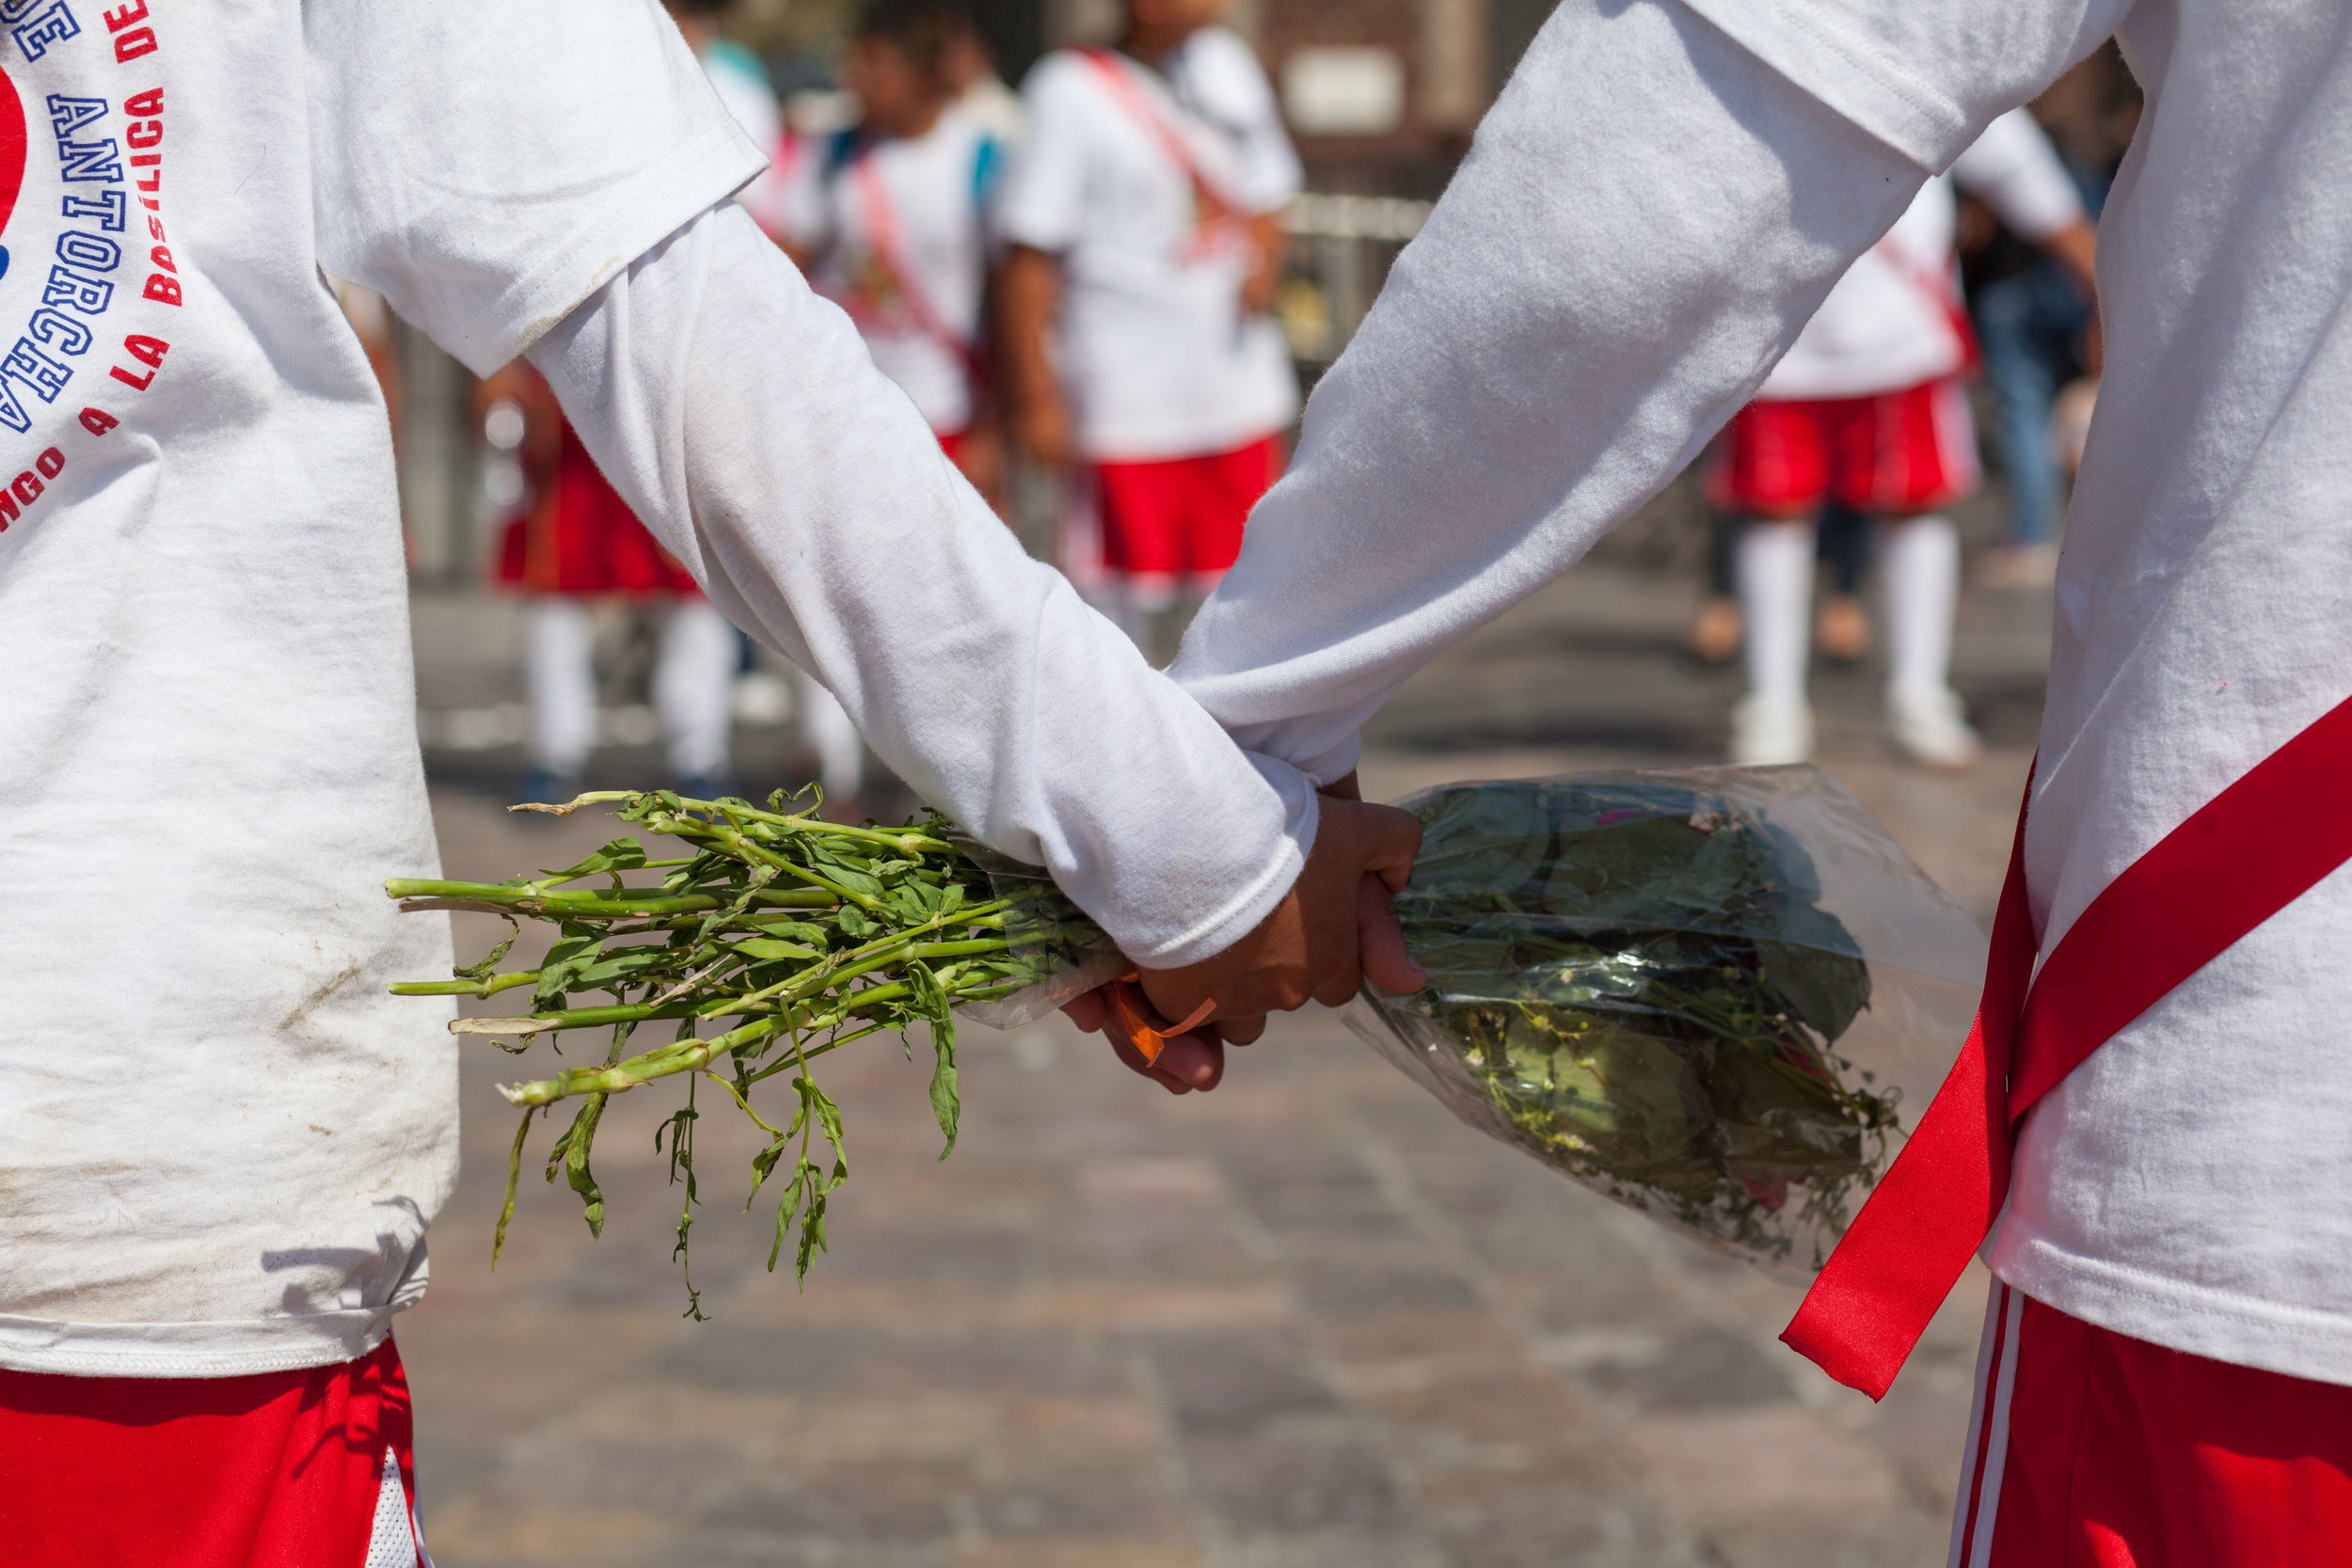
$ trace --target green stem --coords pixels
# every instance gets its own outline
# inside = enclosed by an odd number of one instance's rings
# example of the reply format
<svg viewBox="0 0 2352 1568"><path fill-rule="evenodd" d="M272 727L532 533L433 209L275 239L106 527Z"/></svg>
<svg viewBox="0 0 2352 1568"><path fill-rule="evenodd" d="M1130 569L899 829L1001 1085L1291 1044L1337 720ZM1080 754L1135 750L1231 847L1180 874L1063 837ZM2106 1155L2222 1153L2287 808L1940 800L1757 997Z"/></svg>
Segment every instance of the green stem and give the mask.
<svg viewBox="0 0 2352 1568"><path fill-rule="evenodd" d="M571 1069L548 1079L501 1086L501 1092L515 1105L543 1105L576 1094L620 1093L676 1073L699 1070L719 1055L787 1029L811 1034L834 1028L851 1018L914 994L909 983L895 983L850 992L828 1011L787 1009L743 1023L721 1036L665 1046L608 1068ZM641 1012L632 1008L594 1008L549 1016L566 1020L560 1027L585 1027L599 1022L620 1022L612 1015ZM987 992L1005 992L1004 985L992 985L962 995L950 993L951 1001L988 999ZM843 1038L805 1052L811 1057L848 1041ZM878 1024L847 1038L856 1038L883 1027ZM682 1016L663 1010L654 1016Z"/></svg>
<svg viewBox="0 0 2352 1568"><path fill-rule="evenodd" d="M506 990L536 983L539 971L515 972L495 975L484 980L458 979L444 981L390 983L387 989L390 994L408 996L442 995L465 995L485 997Z"/></svg>
<svg viewBox="0 0 2352 1568"><path fill-rule="evenodd" d="M394 879L386 882L388 895L404 900L457 900L465 906L494 906L499 910L562 919L625 918L682 914L723 908L730 901L706 895L650 895L624 898L591 893L546 893L506 885ZM830 909L836 900L816 888L803 889L762 889L754 895L754 905L795 909Z"/></svg>
<svg viewBox="0 0 2352 1568"><path fill-rule="evenodd" d="M857 974L878 966L866 960L876 956L894 957L900 944L912 943L916 937L952 926L971 926L1002 930L1001 904L989 903L937 915L924 925L898 931L819 962L817 966L740 998L742 1005L754 1005L780 995L795 1000ZM997 943L997 948L1009 948L1009 942ZM972 951L996 950L982 947Z"/></svg>
<svg viewBox="0 0 2352 1568"><path fill-rule="evenodd" d="M782 815L739 804L681 800L681 805L689 809L715 811L738 818L809 832L871 843L907 852L929 851L953 851L953 845L913 829L899 830L874 829L830 823L809 815Z"/></svg>

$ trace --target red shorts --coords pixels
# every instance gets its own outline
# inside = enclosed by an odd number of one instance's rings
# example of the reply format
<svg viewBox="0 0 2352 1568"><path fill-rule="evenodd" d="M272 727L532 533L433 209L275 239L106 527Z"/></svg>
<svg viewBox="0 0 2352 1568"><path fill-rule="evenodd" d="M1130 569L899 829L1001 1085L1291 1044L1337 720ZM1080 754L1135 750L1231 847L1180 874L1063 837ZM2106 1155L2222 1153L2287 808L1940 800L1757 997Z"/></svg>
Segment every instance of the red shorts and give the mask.
<svg viewBox="0 0 2352 1568"><path fill-rule="evenodd" d="M2352 1388L2232 1365L2160 1347L2088 1324L1996 1282L1988 1317L1950 1559L1953 1568L2281 1568L2352 1561Z"/></svg>
<svg viewBox="0 0 2352 1568"><path fill-rule="evenodd" d="M335 1366L215 1379L149 1379L0 1373L0 1561L53 1568L430 1568L415 1521L411 1414L405 1374L390 1340L365 1357Z"/></svg>
<svg viewBox="0 0 2352 1568"><path fill-rule="evenodd" d="M1979 479L1973 424L1961 381L1945 378L1903 390L1849 399L1753 402L1737 413L1719 437L1708 477L1708 499L1720 511L1766 518L1811 515L1830 499L1866 514L1901 515L1930 511L1974 492Z"/></svg>
<svg viewBox="0 0 2352 1568"><path fill-rule="evenodd" d="M1158 461L1101 463L1097 467L1103 566L1124 575L1213 577L1230 568L1237 558L1248 515L1279 475L1281 451L1270 436L1231 451Z"/></svg>

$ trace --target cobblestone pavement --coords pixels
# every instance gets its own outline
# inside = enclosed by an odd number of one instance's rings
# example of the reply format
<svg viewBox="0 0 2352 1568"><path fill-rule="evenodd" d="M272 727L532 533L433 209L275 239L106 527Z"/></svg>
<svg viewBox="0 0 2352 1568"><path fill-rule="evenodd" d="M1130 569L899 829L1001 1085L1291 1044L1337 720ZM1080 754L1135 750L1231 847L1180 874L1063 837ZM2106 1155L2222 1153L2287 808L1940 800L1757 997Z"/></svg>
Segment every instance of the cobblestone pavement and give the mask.
<svg viewBox="0 0 2352 1568"><path fill-rule="evenodd" d="M425 1531L442 1568L762 1563L811 1568L1830 1568L1941 1563L1983 1285L1972 1276L1883 1406L1836 1387L1773 1341L1798 1291L1685 1242L1475 1135L1319 1012L1280 1021L1211 1097L1166 1098L1057 1022L1009 1035L966 1031L962 1141L944 1164L923 1091L928 1070L875 1039L826 1077L848 1114L852 1172L804 1292L764 1270L771 1217L739 1212L753 1140L707 1117L694 1273L712 1323L688 1323L670 1245L678 1205L650 1139L670 1098L658 1090L615 1101L597 1145L612 1222L592 1243L569 1195L530 1179L498 1274L486 1262L512 1123L490 1085L515 1069L486 1047L466 1064L466 1178L437 1228L433 1291L399 1331L418 1396ZM1736 680L1683 667L1672 651L1687 595L1596 571L1572 578L1431 669L1381 717L1366 792L1380 798L1428 783L1644 761L1710 761ZM2046 599L1970 600L1962 676L1996 745L1973 774L1922 775L1891 762L1875 734L1867 669L1823 680L1827 762L1971 908L1988 914L2030 741ZM504 876L604 836L595 823L516 823L476 792L443 788L437 797L451 874ZM466 916L460 945L484 944L496 922Z"/></svg>

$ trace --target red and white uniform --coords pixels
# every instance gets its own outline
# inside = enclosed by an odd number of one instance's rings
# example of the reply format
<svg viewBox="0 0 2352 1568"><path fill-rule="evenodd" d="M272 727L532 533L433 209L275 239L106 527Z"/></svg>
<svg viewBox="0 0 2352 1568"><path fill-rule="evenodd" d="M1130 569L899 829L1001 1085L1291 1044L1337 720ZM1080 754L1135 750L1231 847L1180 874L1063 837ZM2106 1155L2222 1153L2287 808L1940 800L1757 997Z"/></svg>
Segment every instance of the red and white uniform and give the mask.
<svg viewBox="0 0 2352 1568"><path fill-rule="evenodd" d="M1956 181L1994 207L2013 230L2029 239L2047 237L2083 216L2081 203L2044 135L2024 109L1998 117L1953 164L1947 178L1929 181L1887 233L1851 264L1746 406L1724 427L1708 477L1710 497L1723 510L1765 516L1811 515L1828 499L1870 515L1907 515L1931 510L1973 492L1979 479L1975 433L1959 378L1974 357L1953 249Z"/></svg>
<svg viewBox="0 0 2352 1568"><path fill-rule="evenodd" d="M2352 61L2337 8L2232 0L1565 0L1548 22L1345 355L1317 386L1291 471L1255 512L1240 562L1191 627L1173 673L1244 741L1332 781L1356 764L1358 727L1412 672L1565 568L1677 471L1755 388L1841 276L1988 124L2115 35L2148 103L2101 223L2099 269L2107 374L2068 517L2037 780L2022 856L2034 944L2050 955L2102 892L2190 816L2352 694L2352 469L2344 457L2352 390L2352 207L2340 197L2352 150ZM2336 870L2115 1033L2030 1110L1986 1261L2006 1285L2107 1334L2292 1380L2352 1386L2352 871ZM2339 1510L2318 1551L2265 1556L2262 1536L2214 1553L2185 1526L2128 1560L2243 1565L2340 1559L2352 1528ZM2300 1477L2346 1469L2343 1451L2282 1422L2278 1445L2249 1456L2252 1488L2289 1497ZM2102 1449L2095 1465L2162 1477L2188 1459L2184 1390L2147 1427L2164 1451ZM2327 1415L2324 1391L2289 1386L2293 1404Z"/></svg>
<svg viewBox="0 0 2352 1568"><path fill-rule="evenodd" d="M389 1339L356 1361L216 1378L84 1377L0 1370L0 1535L8 1560L45 1568L111 1568L117 1564L152 1564L159 1568L431 1568L417 1514L412 1413L405 1373Z"/></svg>
<svg viewBox="0 0 2352 1568"><path fill-rule="evenodd" d="M999 171L999 145L972 114L951 104L921 136L869 138L851 132L808 141L799 149L778 209L777 236L813 256L811 284L849 312L880 370L905 389L936 434L950 441L972 424L988 258L987 208Z"/></svg>
<svg viewBox="0 0 2352 1568"><path fill-rule="evenodd" d="M1314 795L1294 768L1251 759L990 514L850 330L729 198L762 166L660 8L628 0L259 0L199 14L161 7L111 31L84 5L20 16L0 86L0 201L13 300L0 323L0 943L8 958L0 1024L0 1443L45 1449L56 1419L97 1421L104 1505L0 1461L0 1560L175 1562L188 1482L142 1461L162 1424L199 1412L222 1497L270 1514L287 1446L328 1428L282 1418L282 1390L227 1413L205 1402L281 1375L330 1402L386 1368L391 1321L426 1289L426 1233L457 1175L457 1057L445 1006L387 994L387 983L448 972L450 929L380 896L384 879L440 874L415 732L411 637L389 427L377 381L321 272L366 286L480 375L528 356L622 499L726 614L823 678L898 773L999 849L1051 869L1143 963L1183 964L1230 946L1285 895L1315 830ZM372 1550L385 1448L344 1420L333 1539ZM73 1547L25 1553L27 1512ZM130 887L151 941L117 938ZM364 1559L303 1548L304 1568L359 1568Z"/></svg>
<svg viewBox="0 0 2352 1568"><path fill-rule="evenodd" d="M2352 1386L2307 1380L2175 1350L2095 1326L1997 1281L1989 1301L1947 1568L2252 1568L2342 1561L2352 1540Z"/></svg>
<svg viewBox="0 0 2352 1568"><path fill-rule="evenodd" d="M1270 316L1244 314L1239 293L1251 261L1245 219L1279 209L1299 190L1300 171L1263 71L1246 42L1226 28L1195 32L1155 71L1107 50L1062 50L1041 62L1023 87L1028 128L998 206L1002 239L1059 256L1064 282L1056 361L1073 404L1080 454L1102 468L1099 541L1067 541L1068 563L1080 578L1102 568L1134 578L1214 578L1231 563L1243 521L1277 468L1273 439L1297 410L1296 386L1280 331Z"/></svg>

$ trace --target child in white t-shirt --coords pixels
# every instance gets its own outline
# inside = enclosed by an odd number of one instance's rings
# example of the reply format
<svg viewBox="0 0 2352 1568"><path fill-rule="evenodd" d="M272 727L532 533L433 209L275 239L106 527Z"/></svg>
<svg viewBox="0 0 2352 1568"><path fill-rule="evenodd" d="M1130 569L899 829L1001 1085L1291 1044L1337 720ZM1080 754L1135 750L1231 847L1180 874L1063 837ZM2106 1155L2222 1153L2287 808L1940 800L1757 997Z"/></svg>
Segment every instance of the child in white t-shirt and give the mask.
<svg viewBox="0 0 2352 1568"><path fill-rule="evenodd" d="M1258 507L1241 562L1192 626L1174 673L1246 741L1333 781L1356 767L1358 728L1410 673L1541 586L1656 492L1756 388L1838 280L1991 123L2115 36L2148 104L2098 230L2105 372L2060 558L2040 755L1998 909L1980 1028L1784 1337L1843 1383L1882 1393L1979 1248L1993 1277L1949 1562L1955 1567L2271 1568L2345 1561L2352 1530L2352 819L2343 797L2352 742L2352 465L2344 460L2352 387L2352 61L2342 7L2211 0L1561 0L1341 360L1318 383L1293 471Z"/></svg>
<svg viewBox="0 0 2352 1568"><path fill-rule="evenodd" d="M1804 689L1817 519L1830 500L1881 521L1889 658L1887 718L1890 738L1904 755L1935 768L1963 768L1975 762L1979 743L1948 683L1948 658L1960 569L1958 535L1941 509L1974 492L1979 480L1976 438L1962 380L1975 355L1953 256L1955 201L1950 180L1930 181L1889 231L1849 268L1751 403L1724 427L1708 476L1713 504L1748 520L1737 546L1737 572L1751 690L1733 714L1732 761L1763 765L1800 762L1811 755L1813 722ZM2022 108L1998 118L1954 164L1950 175L1994 206L2011 228L2070 261L2089 284L2091 230L2078 198L2043 134Z"/></svg>
<svg viewBox="0 0 2352 1568"><path fill-rule="evenodd" d="M981 366L987 266L986 206L1002 162L997 140L958 103L976 44L969 14L953 0L868 0L853 22L842 77L862 108L859 124L798 145L778 190L771 231L822 294L847 309L879 369L907 392L950 459L993 503L1001 486L1000 447L986 412ZM845 802L860 794L865 777L863 743L832 692L803 671L798 680L803 733L818 753L827 799Z"/></svg>
<svg viewBox="0 0 2352 1568"><path fill-rule="evenodd" d="M763 166L666 16L642 0L266 0L205 10L55 2L11 28L0 140L10 292L1 314L0 636L0 944L9 959L0 1033L0 1561L415 1565L407 1395L390 1323L426 1289L425 1232L456 1178L457 1059L447 1009L386 990L452 964L447 922L397 911L382 883L439 874L416 735L413 661L389 427L375 378L322 274L371 289L479 375L525 357L553 391L595 469L717 609L825 680L899 776L998 849L1047 866L1139 963L1158 1011L1183 1019L1209 995L1239 1017L1355 987L1359 875L1373 865L1400 880L1417 836L1409 816L1316 795L1295 768L1253 760L1000 525L850 331L731 199ZM1216 1038L1172 1039L1149 1075L1179 1091L1216 1082Z"/></svg>
<svg viewBox="0 0 2352 1568"><path fill-rule="evenodd" d="M999 143L958 101L973 25L955 0L867 0L853 24L842 76L861 104L860 123L818 141L797 157L779 208L777 237L818 291L848 310L880 370L907 391L950 456L986 495L994 489L997 468L993 434L982 419L982 336L988 260L986 211L1002 162Z"/></svg>
<svg viewBox="0 0 2352 1568"><path fill-rule="evenodd" d="M1246 515L1280 467L1278 436L1296 410L1296 386L1270 306L1279 269L1281 237L1275 214L1296 192L1301 175L1263 72L1244 40L1212 23L1217 0L1131 0L1120 48L1061 50L1039 64L1023 87L1029 126L999 202L998 228L1009 247L1002 291L1002 338L1010 428L1016 440L1040 462L1083 464L1095 504L1065 548L1065 565L1136 627L1184 590L1206 592L1236 558Z"/></svg>

